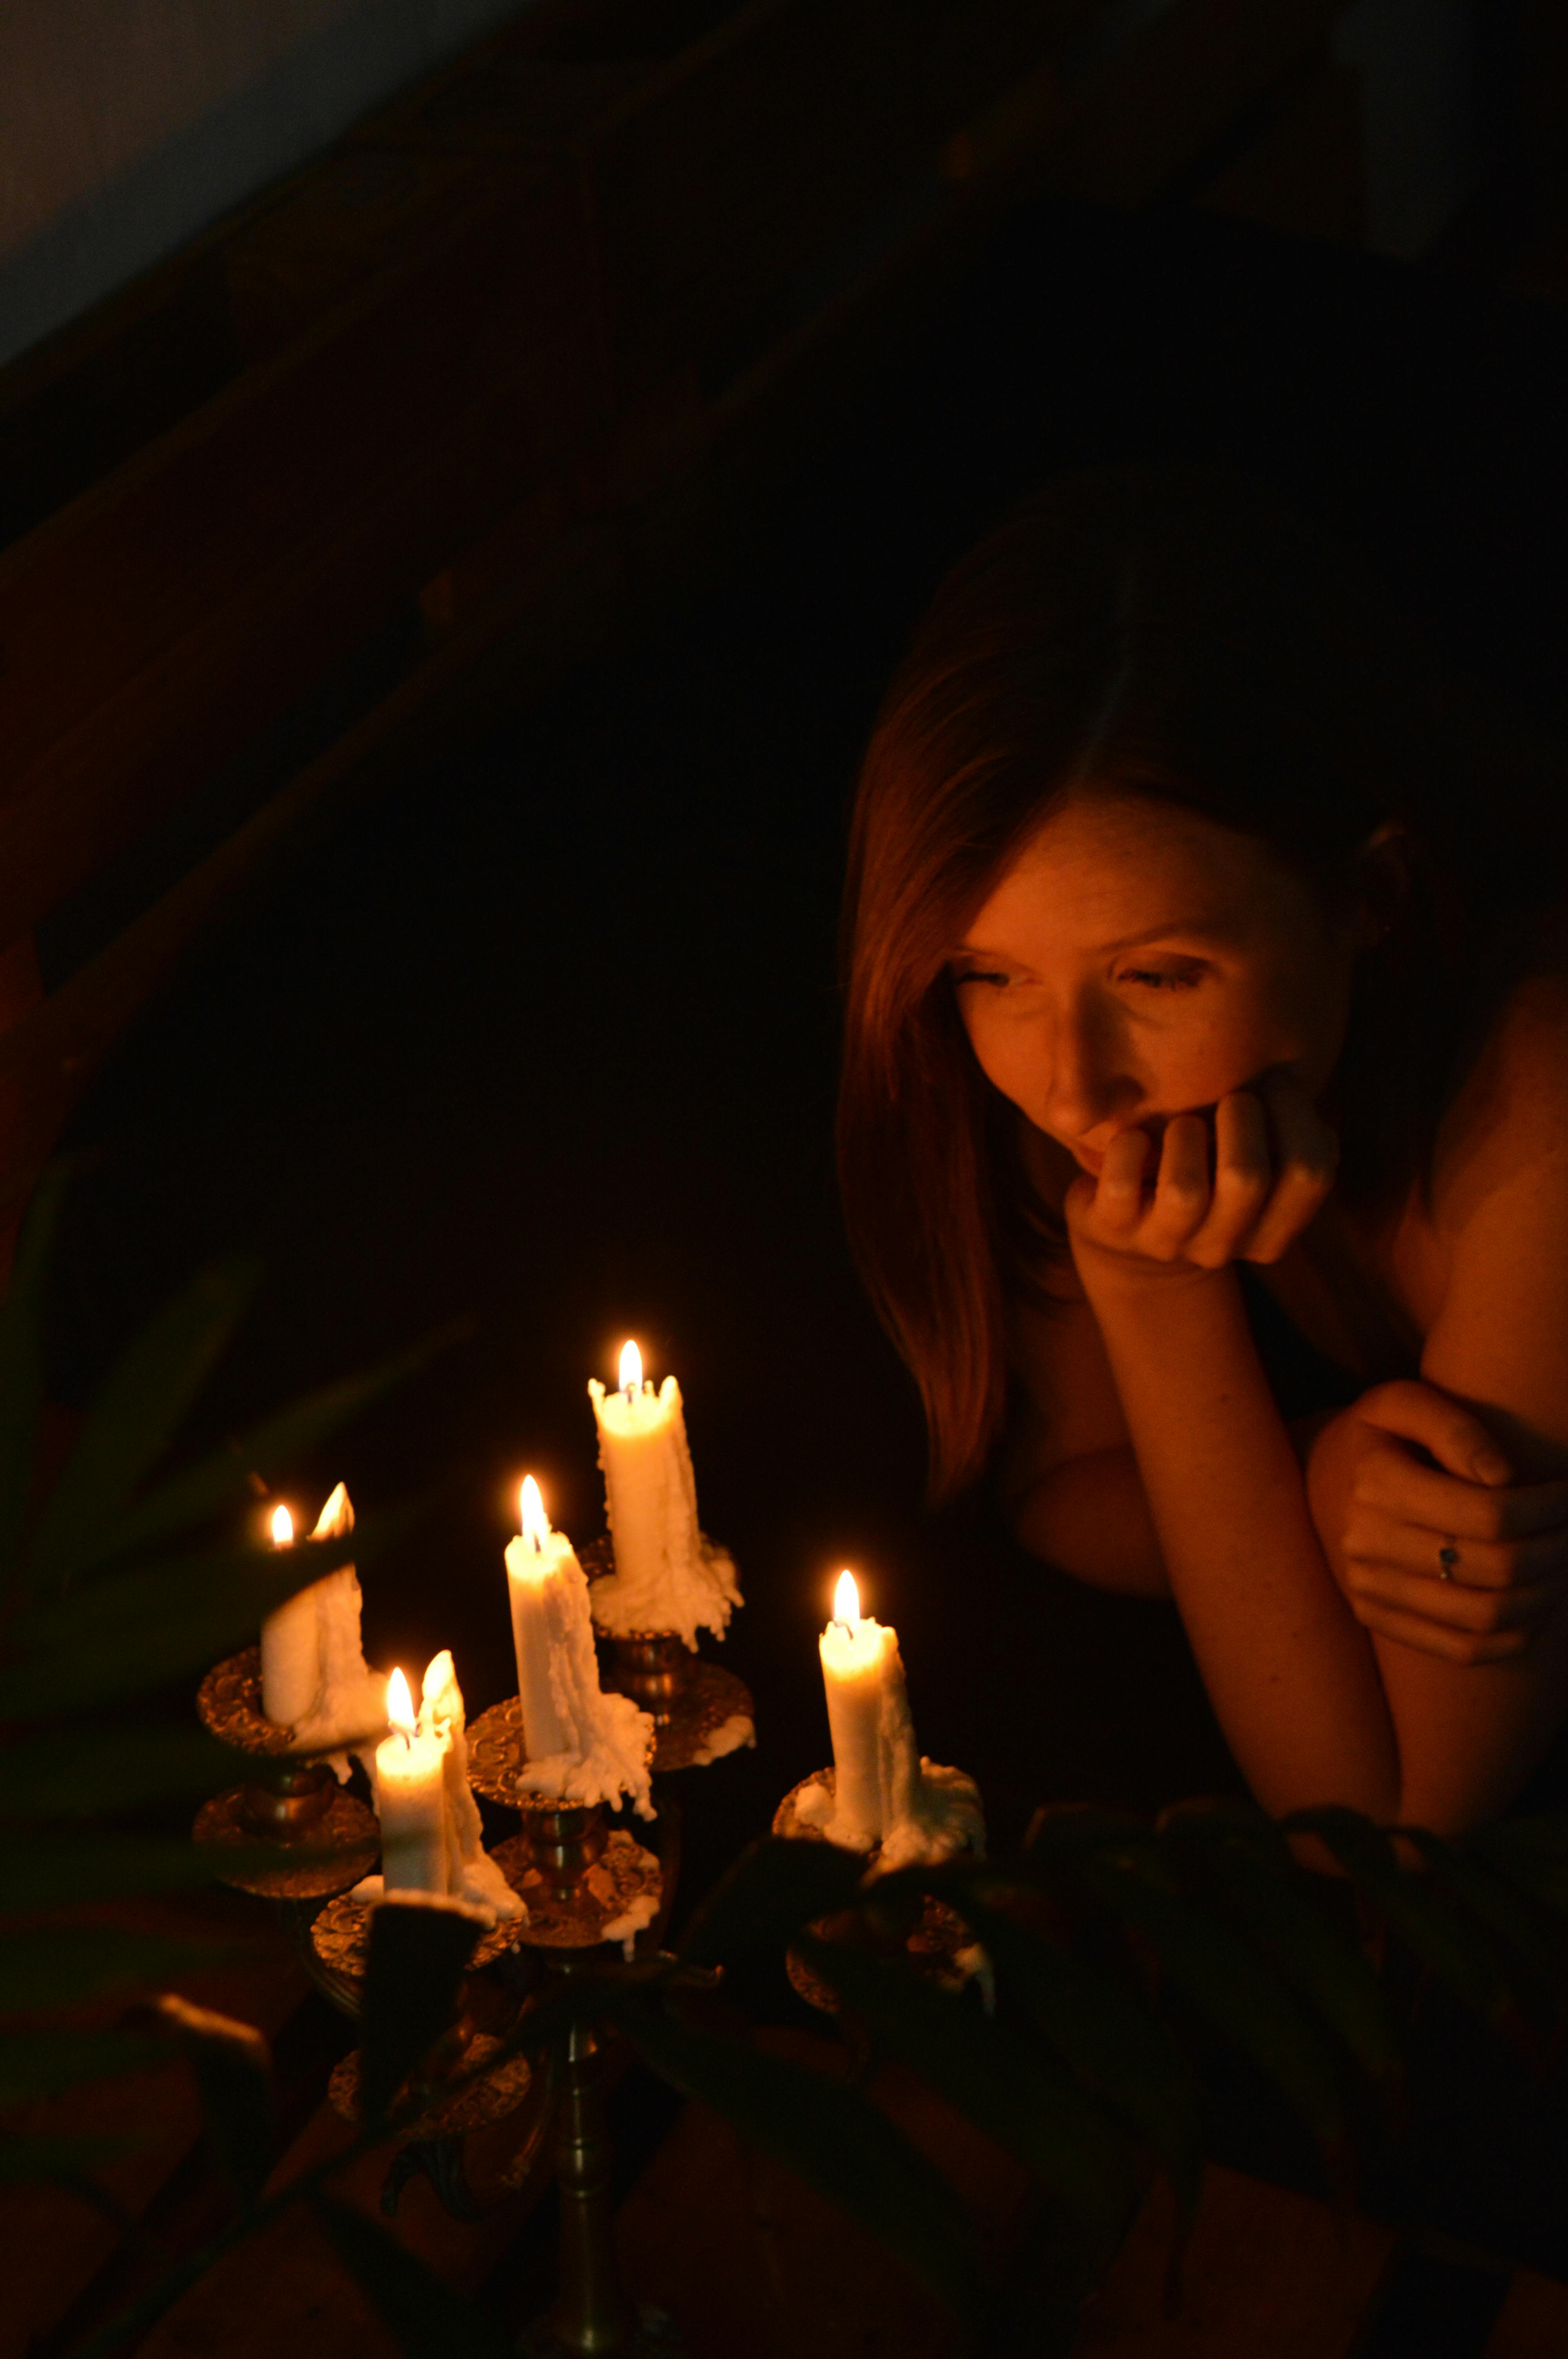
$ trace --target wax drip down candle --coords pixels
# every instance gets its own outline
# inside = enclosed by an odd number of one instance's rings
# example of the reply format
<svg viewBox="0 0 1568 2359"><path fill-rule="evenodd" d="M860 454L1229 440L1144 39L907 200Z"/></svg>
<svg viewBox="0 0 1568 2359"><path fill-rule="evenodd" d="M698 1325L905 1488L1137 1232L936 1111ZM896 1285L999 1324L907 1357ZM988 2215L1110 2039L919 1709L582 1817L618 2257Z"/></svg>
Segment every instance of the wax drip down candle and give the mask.
<svg viewBox="0 0 1568 2359"><path fill-rule="evenodd" d="M385 1712L393 1733L377 1747L374 1758L375 1803L381 1831L383 1874L355 1890L367 1899L406 1890L444 1897L450 1893L446 1760L451 1745L447 1731L417 1725L406 1680L400 1669L395 1669L388 1683Z"/></svg>
<svg viewBox="0 0 1568 2359"><path fill-rule="evenodd" d="M376 1751L374 1777L377 1811L382 1830L383 1872L354 1887L354 1897L369 1904L412 1890L463 1903L492 1925L501 1919L526 1921L526 1907L483 1847L481 1823L467 1776L466 1712L450 1652L443 1649L425 1670L419 1719L415 1723L406 1680L399 1669L389 1683L388 1712L394 1733Z"/></svg>
<svg viewBox="0 0 1568 2359"><path fill-rule="evenodd" d="M960 1850L983 1851L985 1823L978 1789L966 1773L934 1763L918 1753L896 1631L860 1614L857 1584L848 1570L838 1579L831 1618L819 1641L835 1769L834 1790L819 1784L806 1788L795 1803L797 1818L848 1850L877 1853L877 1872L946 1857Z"/></svg>
<svg viewBox="0 0 1568 2359"><path fill-rule="evenodd" d="M361 1634L362 1598L355 1567L343 1564L297 1593L264 1621L261 1635L262 1707L266 1717L291 1728L297 1750L330 1754L341 1781L349 1776L351 1754L358 1752L370 1768L370 1745L385 1724L383 1678L365 1664ZM340 1482L326 1500L311 1537L334 1539L353 1530L353 1510L345 1486ZM281 1549L294 1544L293 1520L287 1506L280 1505L270 1518L273 1545Z"/></svg>
<svg viewBox="0 0 1568 2359"><path fill-rule="evenodd" d="M640 1816L652 1818L649 1762L654 1740L654 1722L627 1697L600 1690L586 1578L568 1537L551 1530L537 1484L530 1475L521 1486L521 1533L508 1542L505 1559L511 1599L525 1761L519 1783L523 1791L617 1805L629 1794Z"/></svg>
<svg viewBox="0 0 1568 2359"><path fill-rule="evenodd" d="M595 1415L615 1571L594 1586L593 1613L600 1628L613 1635L676 1633L694 1650L699 1626L722 1638L733 1608L742 1602L732 1558L701 1532L680 1387L674 1375L666 1375L657 1392L643 1377L641 1353L633 1341L622 1353L617 1390L610 1394L596 1378L588 1383Z"/></svg>

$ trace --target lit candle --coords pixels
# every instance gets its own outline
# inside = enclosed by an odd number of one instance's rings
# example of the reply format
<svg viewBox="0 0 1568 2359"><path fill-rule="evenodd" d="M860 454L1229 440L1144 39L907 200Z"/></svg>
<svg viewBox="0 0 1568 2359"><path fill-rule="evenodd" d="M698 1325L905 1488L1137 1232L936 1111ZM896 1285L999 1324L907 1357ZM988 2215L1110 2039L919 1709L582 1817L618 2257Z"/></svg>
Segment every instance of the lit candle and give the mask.
<svg viewBox="0 0 1568 2359"><path fill-rule="evenodd" d="M320 1661L317 1608L311 1586L297 1592L263 1620L260 1647L263 1712L267 1720L290 1727L306 1717L313 1706L320 1682ZM287 1506L279 1504L271 1517L271 1538L275 1549L291 1547L294 1537L292 1517Z"/></svg>
<svg viewBox="0 0 1568 2359"><path fill-rule="evenodd" d="M521 1485L521 1534L509 1542L505 1553L525 1752L530 1758L543 1758L570 1751L574 1732L556 1692L555 1668L557 1655L568 1642L572 1585L567 1577L568 1568L585 1582L569 1539L550 1528L536 1480L529 1474Z"/></svg>
<svg viewBox="0 0 1568 2359"><path fill-rule="evenodd" d="M849 1571L843 1571L837 1586L832 1617L819 1641L836 1775L833 1839L852 1849L868 1849L880 1842L901 1815L905 1817L919 1764L896 1632L860 1614L857 1585Z"/></svg>
<svg viewBox="0 0 1568 2359"><path fill-rule="evenodd" d="M652 1817L649 1763L654 1735L653 1720L626 1697L600 1691L586 1578L568 1538L551 1531L537 1484L530 1475L521 1488L522 1531L506 1548L525 1759L519 1783L523 1790L617 1804L622 1793L631 1795L641 1816Z"/></svg>
<svg viewBox="0 0 1568 2359"><path fill-rule="evenodd" d="M433 1721L425 1728L416 1724L406 1680L399 1668L391 1673L385 1708L393 1732L375 1752L375 1799L381 1832L384 1885L386 1891L416 1891L442 1895L451 1892L446 1778L449 1735Z"/></svg>
<svg viewBox="0 0 1568 2359"><path fill-rule="evenodd" d="M450 1650L443 1650L428 1664L424 1676L419 1725L444 1740L443 1762L447 1891L486 1911L493 1919L526 1919L526 1908L484 1848L480 1813L469 1782L465 1707Z"/></svg>
<svg viewBox="0 0 1568 2359"><path fill-rule="evenodd" d="M362 1597L355 1566L346 1562L296 1593L264 1622L261 1636L263 1709L266 1717L290 1727L299 1748L331 1753L341 1778L349 1775L347 1748L358 1749L355 1739L367 1743L384 1726L383 1681L364 1662L361 1632ZM353 1511L345 1485L339 1483L325 1502L311 1536L319 1540L343 1537L353 1530ZM275 1548L293 1545L293 1521L287 1506L275 1509L271 1527Z"/></svg>
<svg viewBox="0 0 1568 2359"><path fill-rule="evenodd" d="M984 1825L978 1790L965 1773L929 1762L918 1752L896 1632L860 1614L857 1583L847 1570L837 1583L832 1617L818 1641L836 1770L832 1798L822 1787L809 1787L797 1801L797 1817L847 1849L864 1852L880 1847L881 1869L944 1857L961 1848L983 1850Z"/></svg>
<svg viewBox="0 0 1568 2359"><path fill-rule="evenodd" d="M613 1632L676 1632L694 1649L699 1626L722 1636L733 1607L741 1602L733 1561L699 1531L694 1476L678 1382L668 1374L657 1392L644 1380L638 1345L629 1341L621 1355L618 1389L610 1394L596 1378L588 1384L597 1424L615 1571L594 1591L594 1613L601 1627Z"/></svg>

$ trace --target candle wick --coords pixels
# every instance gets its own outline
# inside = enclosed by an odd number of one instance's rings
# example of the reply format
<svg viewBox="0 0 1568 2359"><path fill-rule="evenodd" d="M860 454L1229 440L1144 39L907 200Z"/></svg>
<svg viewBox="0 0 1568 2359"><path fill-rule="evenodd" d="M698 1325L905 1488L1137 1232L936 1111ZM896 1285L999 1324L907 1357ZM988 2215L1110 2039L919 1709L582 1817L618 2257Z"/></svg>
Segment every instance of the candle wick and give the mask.
<svg viewBox="0 0 1568 2359"><path fill-rule="evenodd" d="M535 1532L532 1536L534 1551L536 1557L542 1555L542 1542L538 1534Z"/></svg>

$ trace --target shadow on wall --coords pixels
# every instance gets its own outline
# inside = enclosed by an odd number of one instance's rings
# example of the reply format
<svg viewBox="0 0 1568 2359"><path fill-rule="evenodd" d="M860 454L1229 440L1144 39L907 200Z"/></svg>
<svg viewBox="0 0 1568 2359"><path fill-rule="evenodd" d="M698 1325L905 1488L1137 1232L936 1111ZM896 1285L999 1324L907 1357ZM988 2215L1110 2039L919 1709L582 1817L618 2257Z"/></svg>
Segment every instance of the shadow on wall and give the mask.
<svg viewBox="0 0 1568 2359"><path fill-rule="evenodd" d="M27 0L0 11L0 365L12 359L124 283L172 254L232 206L301 165L367 111L493 26L526 12L524 0Z"/></svg>

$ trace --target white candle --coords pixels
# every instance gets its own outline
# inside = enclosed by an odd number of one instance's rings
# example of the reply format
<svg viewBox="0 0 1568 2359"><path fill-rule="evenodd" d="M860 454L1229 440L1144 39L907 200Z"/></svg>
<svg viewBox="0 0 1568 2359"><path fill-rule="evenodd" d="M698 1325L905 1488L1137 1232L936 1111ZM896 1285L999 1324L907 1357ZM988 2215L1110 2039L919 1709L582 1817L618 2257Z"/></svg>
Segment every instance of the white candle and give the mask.
<svg viewBox="0 0 1568 2359"><path fill-rule="evenodd" d="M550 1529L536 1481L530 1475L524 1480L521 1494L521 1535L509 1541L505 1554L525 1753L528 1758L544 1758L571 1750L575 1733L567 1712L565 1695L557 1695L557 1658L568 1647L573 1589L568 1571L586 1583L569 1538Z"/></svg>
<svg viewBox="0 0 1568 2359"><path fill-rule="evenodd" d="M617 1632L676 1632L694 1649L699 1625L721 1635L741 1598L732 1560L700 1533L694 1476L678 1382L668 1374L657 1392L643 1378L639 1347L630 1341L621 1355L619 1387L611 1394L595 1378L588 1386L596 1419L615 1571L595 1592L595 1614L602 1627Z"/></svg>
<svg viewBox="0 0 1568 2359"><path fill-rule="evenodd" d="M321 1672L317 1608L312 1585L298 1591L263 1620L260 1646L263 1712L267 1719L289 1728L308 1715L316 1701ZM287 1506L279 1505L271 1517L271 1537L275 1549L290 1548L294 1538L292 1517Z"/></svg>
<svg viewBox="0 0 1568 2359"><path fill-rule="evenodd" d="M600 1691L586 1578L568 1538L550 1530L536 1482L527 1477L522 1494L523 1533L506 1548L524 1734L524 1766L519 1780L521 1791L561 1795L582 1802L611 1801L629 1793L641 1815L652 1817L649 1767L654 1724L628 1697Z"/></svg>
<svg viewBox="0 0 1568 2359"><path fill-rule="evenodd" d="M860 1615L857 1585L847 1570L838 1582L832 1617L819 1642L836 1773L832 1838L849 1848L866 1850L881 1841L909 1812L920 1767L895 1630Z"/></svg>
<svg viewBox="0 0 1568 2359"><path fill-rule="evenodd" d="M384 1891L417 1891L444 1895L450 1892L446 1765L450 1746L449 1734L432 1721L426 1728L416 1725L406 1681L400 1669L394 1669L387 1690L387 1714L394 1732L377 1748L375 1756L375 1797L381 1836Z"/></svg>
<svg viewBox="0 0 1568 2359"><path fill-rule="evenodd" d="M424 1677L419 1727L443 1738L444 1810L448 1892L482 1908L493 1919L526 1919L527 1910L499 1866L483 1849L481 1819L469 1782L465 1707L450 1650L443 1650L428 1664Z"/></svg>

